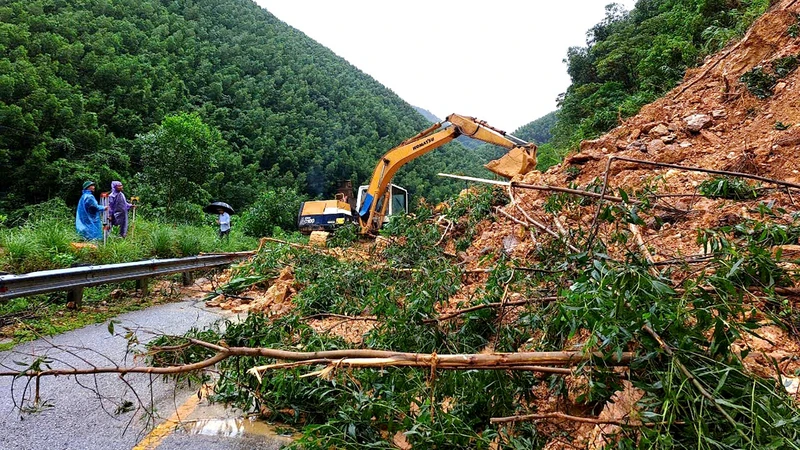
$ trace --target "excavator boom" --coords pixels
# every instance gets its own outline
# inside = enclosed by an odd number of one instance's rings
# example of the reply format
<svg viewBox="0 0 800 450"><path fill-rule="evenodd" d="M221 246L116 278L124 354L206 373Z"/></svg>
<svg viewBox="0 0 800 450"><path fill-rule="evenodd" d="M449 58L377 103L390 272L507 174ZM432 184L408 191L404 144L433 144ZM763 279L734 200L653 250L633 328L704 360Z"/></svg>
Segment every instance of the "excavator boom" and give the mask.
<svg viewBox="0 0 800 450"><path fill-rule="evenodd" d="M492 127L483 121L470 117L452 114L445 119L450 124L437 123L416 135L404 141L389 151L380 159L373 172L371 180L358 211L361 234L370 234L382 225L389 201L382 201L394 175L398 169L408 162L433 150L463 135L509 149L510 153L499 160L507 159L501 166L486 164L487 169L507 178L526 173L536 167L536 146ZM513 153L513 158L506 158Z"/></svg>

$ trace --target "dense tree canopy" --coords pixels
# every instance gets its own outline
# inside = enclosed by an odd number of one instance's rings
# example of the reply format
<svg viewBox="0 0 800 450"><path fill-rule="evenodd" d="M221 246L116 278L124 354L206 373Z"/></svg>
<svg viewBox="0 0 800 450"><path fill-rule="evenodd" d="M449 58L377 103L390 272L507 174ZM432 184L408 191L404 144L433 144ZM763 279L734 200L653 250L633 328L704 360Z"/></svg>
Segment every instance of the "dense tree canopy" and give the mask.
<svg viewBox="0 0 800 450"><path fill-rule="evenodd" d="M365 182L380 154L427 126L425 119L389 90L326 49L248 0L82 0L9 0L0 6L0 167L0 211L59 197L73 203L83 180L91 177L103 186L113 179L131 180L148 166L136 137L159 132L166 117L187 112L219 132L226 156L218 158L213 180L217 193L236 206L248 205L262 187L288 187L313 195L330 195L341 179ZM476 170L482 161L464 157L455 143L410 164L398 174L397 181L413 192L438 199L459 187L434 175L438 171Z"/></svg>
<svg viewBox="0 0 800 450"><path fill-rule="evenodd" d="M127 181L132 193L147 171L141 139L158 132L166 117L189 114L220 134L220 151L203 190L238 207L249 205L264 189L284 187L311 196L330 196L341 179L364 184L379 156L429 123L402 99L340 58L248 0L82 0L9 0L0 6L0 166L0 212L56 197L74 203L82 181L91 178L104 187L112 178ZM640 0L631 12L610 4L605 19L587 32L587 47L570 48L565 60L573 83L561 97L555 125L549 115L515 131L521 138L541 143L549 139L547 166L582 139L595 137L673 87L689 68L739 34L768 6L768 0ZM503 152L484 147L468 151L455 142L403 167L394 181L434 201L453 193L461 186L436 176L436 172L459 172L482 176L480 165Z"/></svg>

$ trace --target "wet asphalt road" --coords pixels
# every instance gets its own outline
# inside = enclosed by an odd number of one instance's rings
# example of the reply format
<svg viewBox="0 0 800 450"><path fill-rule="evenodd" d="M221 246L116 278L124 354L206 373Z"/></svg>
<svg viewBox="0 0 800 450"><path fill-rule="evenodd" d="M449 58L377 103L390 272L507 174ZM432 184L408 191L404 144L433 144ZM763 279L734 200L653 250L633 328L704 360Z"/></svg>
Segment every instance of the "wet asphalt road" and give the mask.
<svg viewBox="0 0 800 450"><path fill-rule="evenodd" d="M117 374L42 377L39 396L45 405L32 412L25 411L32 406L34 382L26 387L27 380L0 376L0 450L83 449L133 449L150 431L142 409L118 413L117 409L122 399L155 409L160 422L172 416L177 408L198 392L196 388L178 387L160 377L143 374L127 374L124 382ZM20 345L11 351L0 353L0 371L20 370L15 361L33 361L31 354L49 357L51 368L97 366L127 366L142 364L127 353L127 340L109 333L107 323L90 326L54 337ZM143 330L179 335L193 327L203 327L223 317L233 317L223 311L206 308L202 302L194 300L165 304L120 316L114 330L119 334L125 326L138 329L139 341L144 342L154 337ZM165 437L157 448L161 450L190 449L277 449L286 440L261 436L209 436L177 430Z"/></svg>

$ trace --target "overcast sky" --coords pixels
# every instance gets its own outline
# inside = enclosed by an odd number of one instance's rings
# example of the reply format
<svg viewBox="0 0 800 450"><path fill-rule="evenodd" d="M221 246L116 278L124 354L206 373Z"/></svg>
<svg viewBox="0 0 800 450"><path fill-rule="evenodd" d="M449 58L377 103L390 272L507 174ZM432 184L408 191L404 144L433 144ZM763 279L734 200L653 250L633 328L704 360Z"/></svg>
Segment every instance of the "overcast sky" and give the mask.
<svg viewBox="0 0 800 450"><path fill-rule="evenodd" d="M407 0L391 2L368 0L254 0L284 22L304 33L374 78L411 104L429 110L441 119L452 112L477 117L496 127L510 132L556 109L556 97L570 85L563 60L569 46L585 46L586 31L605 17L605 6L611 0L461 0L454 2ZM635 0L618 0L627 10L633 7Z"/></svg>

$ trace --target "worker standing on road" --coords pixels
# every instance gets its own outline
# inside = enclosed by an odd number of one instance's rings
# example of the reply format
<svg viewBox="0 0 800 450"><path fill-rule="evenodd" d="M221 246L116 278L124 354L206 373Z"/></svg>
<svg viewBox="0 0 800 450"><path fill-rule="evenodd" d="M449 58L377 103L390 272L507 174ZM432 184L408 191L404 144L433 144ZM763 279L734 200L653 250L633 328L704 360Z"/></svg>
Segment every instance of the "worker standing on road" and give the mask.
<svg viewBox="0 0 800 450"><path fill-rule="evenodd" d="M91 181L86 181L83 185L82 195L78 203L75 223L77 233L87 240L99 240L103 238L103 234L101 220L101 213L106 207L99 205L94 196L95 183Z"/></svg>
<svg viewBox="0 0 800 450"><path fill-rule="evenodd" d="M109 196L109 210L110 226L119 226L119 235L123 238L127 237L128 227L128 211L136 205L128 203L124 193L123 192L123 184L119 181L112 181L111 188L111 193Z"/></svg>
<svg viewBox="0 0 800 450"><path fill-rule="evenodd" d="M226 211L221 208L220 207L217 211L219 215L217 222L220 227L219 235L221 239L227 239L229 235L231 227L230 222L230 215Z"/></svg>

